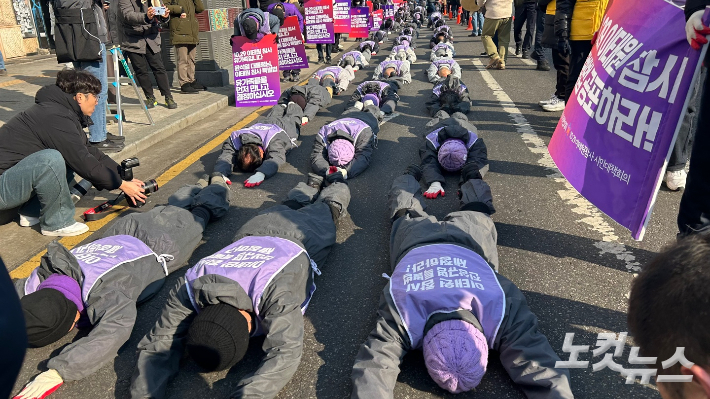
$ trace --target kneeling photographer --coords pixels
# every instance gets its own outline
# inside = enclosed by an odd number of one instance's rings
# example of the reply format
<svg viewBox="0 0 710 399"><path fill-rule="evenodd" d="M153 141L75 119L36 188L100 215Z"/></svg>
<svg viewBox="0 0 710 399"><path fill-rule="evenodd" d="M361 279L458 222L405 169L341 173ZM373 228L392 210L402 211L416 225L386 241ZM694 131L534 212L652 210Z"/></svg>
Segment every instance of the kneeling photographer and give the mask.
<svg viewBox="0 0 710 399"><path fill-rule="evenodd" d="M90 145L83 129L92 124L91 116L97 105L97 96L101 90L101 82L89 72L74 70L63 70L58 73L56 84L43 87L37 92L34 105L14 117L0 128L0 210L9 209L22 205L20 209L20 225L25 227L40 224L42 234L50 236L76 236L89 230L87 226L74 220L75 211L68 185L76 173L98 189L112 190L121 189L131 203L145 202L143 182L139 180L125 181L121 178L121 167L97 148Z"/></svg>

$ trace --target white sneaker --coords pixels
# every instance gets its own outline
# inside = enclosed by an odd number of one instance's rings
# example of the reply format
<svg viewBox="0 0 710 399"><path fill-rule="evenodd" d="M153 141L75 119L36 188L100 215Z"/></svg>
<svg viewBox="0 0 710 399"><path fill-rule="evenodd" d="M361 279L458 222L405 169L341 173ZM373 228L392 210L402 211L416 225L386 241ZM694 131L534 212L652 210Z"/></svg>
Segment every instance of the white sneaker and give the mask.
<svg viewBox="0 0 710 399"><path fill-rule="evenodd" d="M363 107L363 103L359 101L356 101L354 105L354 108L359 109L357 110L362 111Z"/></svg>
<svg viewBox="0 0 710 399"><path fill-rule="evenodd" d="M552 112L563 111L565 108L565 101L562 100L556 97L550 102L551 103L542 106L543 111Z"/></svg>
<svg viewBox="0 0 710 399"><path fill-rule="evenodd" d="M539 105L541 106L549 104L553 102L553 100L557 98L558 97L554 94L552 94L550 98L547 100L543 100L538 102Z"/></svg>
<svg viewBox="0 0 710 399"><path fill-rule="evenodd" d="M686 184L687 175L686 170L682 169L678 171L667 171L664 177L664 181L667 187L672 191L677 191L681 189L684 189Z"/></svg>
<svg viewBox="0 0 710 399"><path fill-rule="evenodd" d="M41 233L46 236L75 236L80 235L88 231L89 227L85 224L77 222L71 225L61 229L52 231L49 231L42 229Z"/></svg>
<svg viewBox="0 0 710 399"><path fill-rule="evenodd" d="M39 218L30 216L27 216L20 214L20 220L19 222L20 226L25 227L30 227L35 225L39 223L40 222Z"/></svg>
<svg viewBox="0 0 710 399"><path fill-rule="evenodd" d="M363 102L363 106L369 106L374 105L374 102L371 100L367 100Z"/></svg>

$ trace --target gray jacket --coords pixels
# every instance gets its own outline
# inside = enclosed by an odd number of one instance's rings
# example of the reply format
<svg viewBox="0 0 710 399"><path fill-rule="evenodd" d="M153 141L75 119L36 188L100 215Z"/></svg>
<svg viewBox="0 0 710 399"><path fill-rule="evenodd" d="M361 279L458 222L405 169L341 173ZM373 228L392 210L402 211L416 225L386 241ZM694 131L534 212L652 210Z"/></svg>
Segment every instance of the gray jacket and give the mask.
<svg viewBox="0 0 710 399"><path fill-rule="evenodd" d="M266 336L262 348L266 355L255 372L241 381L232 397L239 398L274 398L296 371L301 359L304 330L303 318L300 307L305 300L307 288L313 276L309 260L305 254L301 254L281 270L265 288L260 305L260 314L263 318L262 325ZM184 276L171 291L160 318L150 332L139 344L139 355L137 367L132 379L131 394L133 398L164 398L168 379L177 373L180 359L184 350L189 326L196 313L189 299ZM315 203L296 210L283 205L276 206L263 211L240 228L235 237L235 241L247 236L272 236L290 240L305 249L313 261L322 266L336 238L336 230L328 204L319 200ZM226 303L241 309L253 311L251 300L239 284L227 278L214 275L204 275L193 282L194 297L198 306ZM333 195L346 196L349 203L349 192L345 184L336 183L323 190L321 198Z"/></svg>
<svg viewBox="0 0 710 399"><path fill-rule="evenodd" d="M59 355L50 359L47 365L50 369L55 369L65 381L79 380L90 375L115 358L119 349L130 337L137 315L136 306L156 294L163 284L166 276L162 266L155 257L151 256L126 263L112 270L97 281L90 292L86 302L86 314L80 322L87 321L94 327L89 334L64 347ZM133 213L122 218L110 226L102 236L128 235L138 238L159 255L168 254L175 258L167 263L169 273L176 270L188 259L201 240L204 227L208 222L180 207L169 205L156 207L146 213ZM55 241L48 245L47 254L42 258L38 273L41 281L56 273L69 276L80 282L84 279L76 258L63 246ZM225 186L217 189L212 185L209 190L194 189L200 186L187 186L175 194L196 198L186 203L195 202L210 210L215 217L224 215L229 206L227 200L228 190ZM16 281L16 288L20 297L24 296L25 279Z"/></svg>
<svg viewBox="0 0 710 399"><path fill-rule="evenodd" d="M436 84L442 82L446 79L438 75L438 68L436 63L432 62L426 71L429 82ZM461 68L459 64L454 61L453 65L452 63L451 73L450 75L457 78L461 79Z"/></svg>
<svg viewBox="0 0 710 399"><path fill-rule="evenodd" d="M376 106L369 106L371 112L347 112L342 116L359 119L371 126L365 129L358 135L357 140L353 143L355 148L355 154L352 160L348 164L343 167L347 172L347 178L350 179L360 175L369 165L370 161L375 145L375 137L379 132L378 120L373 113L380 113ZM319 135L314 141L314 146L311 156L311 168L313 172L321 176L325 176L330 166L327 149ZM350 136L341 136L336 133L334 138L341 138L353 141Z"/></svg>
<svg viewBox="0 0 710 399"><path fill-rule="evenodd" d="M390 255L392 271L409 250L431 243L449 243L463 246L481 255L495 271L498 267L498 256L496 247L497 233L493 222L489 215L481 212L464 210L452 212L440 221L426 213L419 182L409 175L396 177L389 195L390 215L400 215L393 223L390 241ZM569 384L569 372L565 369L554 369L555 362L560 360L543 334L538 331L536 316L528 308L524 295L511 281L496 273L497 278L505 294L505 314L492 348L500 354L501 363L512 379L530 399L573 399ZM384 288L381 296L376 326L358 352L352 374L353 386L352 398L392 398L401 362L406 353L413 349L407 332L394 304L388 283ZM483 204L494 213L490 188L482 179L471 179L461 186L462 209L474 204ZM437 314L431 317L425 327L425 332L438 322L451 319L460 319L478 324L471 312L462 310L457 312Z"/></svg>
<svg viewBox="0 0 710 399"><path fill-rule="evenodd" d="M331 97L325 87L318 85L308 85L302 86L296 85L284 91L278 101L278 104L288 105L291 95L295 94L299 94L303 95L307 102L305 109L303 111L303 116L307 117L309 121L313 119L320 108L328 106L331 101Z"/></svg>
<svg viewBox="0 0 710 399"><path fill-rule="evenodd" d="M395 66L391 60L385 60L380 63L375 70L373 74L373 80L379 80L383 81L396 80L405 84L409 84L412 81L410 69L410 62L406 60L400 61L402 62L400 70L401 76L386 78L382 75L385 69L390 66Z"/></svg>
<svg viewBox="0 0 710 399"><path fill-rule="evenodd" d="M286 154L294 147L296 141L300 135L300 128L303 115L303 111L296 103L285 106L280 105L274 106L266 116L258 118L254 123L275 124L284 130L274 136L264 151L263 163L255 170L264 174L266 179L275 175L282 164L286 163ZM214 166L214 171L220 173L225 176L229 176L235 170L237 151L232 142L231 138L227 138L222 146L222 150ZM253 144L264 146L260 137L250 134L245 134L240 137L242 144Z"/></svg>
<svg viewBox="0 0 710 399"><path fill-rule="evenodd" d="M152 20L147 20L147 12L150 5L148 2L144 3L140 0L117 0L118 4L118 21L121 25L119 32L122 50L136 53L145 54L148 46L155 54L161 51L160 27L159 23ZM168 22L170 18L157 17L163 23Z"/></svg>

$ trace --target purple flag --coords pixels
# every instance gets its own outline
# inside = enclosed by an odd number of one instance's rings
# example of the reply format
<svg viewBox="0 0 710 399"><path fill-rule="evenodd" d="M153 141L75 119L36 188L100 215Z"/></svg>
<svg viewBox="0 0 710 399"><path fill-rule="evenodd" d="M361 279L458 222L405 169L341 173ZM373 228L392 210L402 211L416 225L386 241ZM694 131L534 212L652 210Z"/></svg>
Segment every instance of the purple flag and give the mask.
<svg viewBox="0 0 710 399"><path fill-rule="evenodd" d="M308 62L305 47L303 43L302 35L297 16L292 16L285 19L284 23L279 29L278 48L279 70L288 70L308 68Z"/></svg>
<svg viewBox="0 0 710 399"><path fill-rule="evenodd" d="M335 42L333 12L333 0L308 0L304 5L305 18L306 40L308 44L329 44Z"/></svg>
<svg viewBox="0 0 710 399"><path fill-rule="evenodd" d="M357 38L367 38L369 30L369 7L354 7L350 9L351 21L351 31L348 37Z"/></svg>
<svg viewBox="0 0 710 399"><path fill-rule="evenodd" d="M549 151L558 168L576 190L608 216L630 230L634 239L642 240L666 165L686 108L691 86L704 53L691 49L686 40L684 11L671 1L657 0L626 0L613 2L602 22L595 45L586 61L549 145ZM662 24L648 24L660 16L664 16ZM703 18L708 24L708 11Z"/></svg>
<svg viewBox="0 0 710 399"><path fill-rule="evenodd" d="M334 0L333 7L334 29L334 33L350 33L350 0Z"/></svg>
<svg viewBox="0 0 710 399"><path fill-rule="evenodd" d="M278 64L279 60L275 33L264 36L259 42L254 42L242 36L233 37L233 57L235 88L235 107L260 106L276 105L280 94L280 80Z"/></svg>

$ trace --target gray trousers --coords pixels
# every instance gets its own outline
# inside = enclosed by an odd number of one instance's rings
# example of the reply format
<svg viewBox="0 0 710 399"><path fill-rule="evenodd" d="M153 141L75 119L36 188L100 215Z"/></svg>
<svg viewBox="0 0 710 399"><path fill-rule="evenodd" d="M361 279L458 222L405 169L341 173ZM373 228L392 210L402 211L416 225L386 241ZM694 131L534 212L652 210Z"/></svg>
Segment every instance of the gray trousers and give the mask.
<svg viewBox="0 0 710 399"><path fill-rule="evenodd" d="M487 260L498 271L497 234L495 226L488 213L470 210L462 210L451 212L441 222L426 213L420 184L412 175L403 175L395 178L388 198L389 214L392 218L406 210L406 214L399 217L393 222L390 239L390 257L392 271L399 261L409 250L425 244L446 243L460 244L473 250ZM461 186L461 207L465 209L475 204L485 205L493 214L492 197L488 184L480 179L470 179Z"/></svg>
<svg viewBox="0 0 710 399"><path fill-rule="evenodd" d="M46 149L32 154L28 156L0 175L0 210L10 209L23 205L19 212L26 216L39 216L41 229L48 231L58 230L76 223L74 217L75 209L69 192L68 181L73 178L73 172L69 173L64 160L60 152L52 149Z"/></svg>

